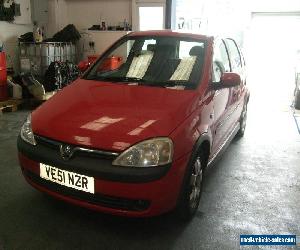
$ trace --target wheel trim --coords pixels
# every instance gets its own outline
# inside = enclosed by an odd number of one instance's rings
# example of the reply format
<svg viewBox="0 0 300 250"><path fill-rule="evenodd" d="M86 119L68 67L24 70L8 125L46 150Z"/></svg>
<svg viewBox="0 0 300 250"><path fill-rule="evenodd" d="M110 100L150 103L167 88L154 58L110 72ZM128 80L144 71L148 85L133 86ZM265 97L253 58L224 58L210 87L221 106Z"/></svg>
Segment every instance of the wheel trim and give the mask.
<svg viewBox="0 0 300 250"><path fill-rule="evenodd" d="M200 199L201 191L203 176L203 170L202 170L200 158L199 159L198 157L193 166L192 173L190 180L190 192L189 199L190 207L193 209L195 209Z"/></svg>

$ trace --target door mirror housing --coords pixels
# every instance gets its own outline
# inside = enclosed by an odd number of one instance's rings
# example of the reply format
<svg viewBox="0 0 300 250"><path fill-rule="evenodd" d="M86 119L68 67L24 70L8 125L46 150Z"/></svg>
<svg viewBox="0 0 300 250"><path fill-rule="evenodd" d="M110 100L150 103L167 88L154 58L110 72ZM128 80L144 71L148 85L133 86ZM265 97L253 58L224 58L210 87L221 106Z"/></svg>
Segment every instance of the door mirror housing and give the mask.
<svg viewBox="0 0 300 250"><path fill-rule="evenodd" d="M220 81L220 85L225 88L228 87L232 87L237 86L241 84L241 78L239 74L230 72L224 72L221 77Z"/></svg>

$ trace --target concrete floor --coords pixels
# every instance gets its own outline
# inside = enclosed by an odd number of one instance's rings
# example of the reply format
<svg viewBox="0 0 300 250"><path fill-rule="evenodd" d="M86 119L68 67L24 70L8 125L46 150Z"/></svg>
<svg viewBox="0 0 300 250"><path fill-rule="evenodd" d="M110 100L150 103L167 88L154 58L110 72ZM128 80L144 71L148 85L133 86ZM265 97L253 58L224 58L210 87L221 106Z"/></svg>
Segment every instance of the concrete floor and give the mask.
<svg viewBox="0 0 300 250"><path fill-rule="evenodd" d="M244 138L233 141L218 163L207 171L203 198L197 214L191 222L184 224L177 222L173 214L150 219L140 219L120 218L93 212L66 204L48 197L30 187L22 177L17 158L16 139L21 125L28 112L24 111L8 113L0 117L0 249L112 249L239 249L239 234L300 234L300 138L291 112L288 108L280 110L271 111L267 106L260 108L256 107L254 99L249 109L249 120Z"/></svg>

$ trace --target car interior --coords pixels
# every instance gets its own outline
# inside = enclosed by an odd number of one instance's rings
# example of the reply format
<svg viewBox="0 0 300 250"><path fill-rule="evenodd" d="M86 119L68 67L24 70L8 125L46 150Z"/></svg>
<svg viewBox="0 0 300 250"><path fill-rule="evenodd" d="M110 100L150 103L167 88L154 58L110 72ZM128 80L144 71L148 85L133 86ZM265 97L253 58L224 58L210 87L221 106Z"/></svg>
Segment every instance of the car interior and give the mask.
<svg viewBox="0 0 300 250"><path fill-rule="evenodd" d="M97 72L97 76L110 78L118 78L123 77L130 78L133 80L143 80L143 82L172 82L185 88L195 88L198 80L200 80L204 57L204 44L200 42L188 42L169 39L159 39L157 40L136 40L132 46L124 63L123 63L116 69L105 68ZM107 59L114 57L124 57L124 55L114 54L117 49L108 55ZM128 49L127 46L123 46L124 48ZM157 42L154 44L151 42Z"/></svg>

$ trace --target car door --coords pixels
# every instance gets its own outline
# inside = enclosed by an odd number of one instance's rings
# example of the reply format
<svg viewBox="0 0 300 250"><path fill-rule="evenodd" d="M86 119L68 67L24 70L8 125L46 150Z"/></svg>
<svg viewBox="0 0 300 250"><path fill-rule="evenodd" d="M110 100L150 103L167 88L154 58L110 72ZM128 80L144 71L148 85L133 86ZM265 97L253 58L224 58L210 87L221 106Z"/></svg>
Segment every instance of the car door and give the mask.
<svg viewBox="0 0 300 250"><path fill-rule="evenodd" d="M241 79L242 80L240 85L231 88L231 96L229 105L230 121L230 130L233 130L240 118L243 107L244 102L245 86L245 77L244 62L242 54L235 41L232 39L227 38L225 41L230 59L231 71L240 75Z"/></svg>
<svg viewBox="0 0 300 250"><path fill-rule="evenodd" d="M212 128L213 132L213 136L212 155L218 152L222 145L228 135L230 127L230 122L227 117L230 115L229 111L231 100L231 88L219 88L218 84L220 84L221 77L224 72L230 72L231 70L229 58L226 46L223 40L221 39L216 41L214 48L213 60L212 64L212 88L214 92L213 103L213 114L214 122Z"/></svg>

